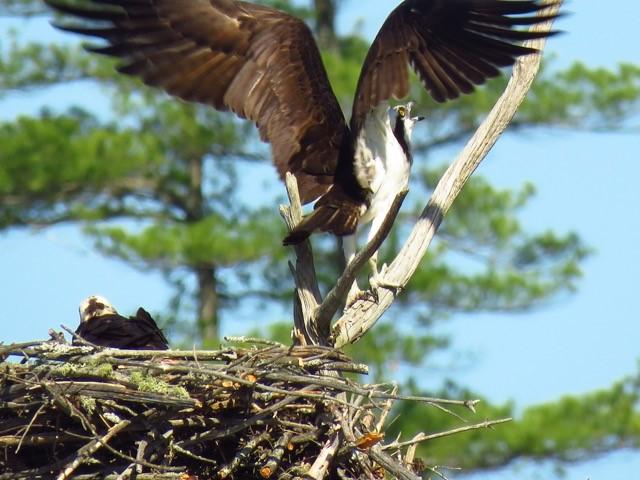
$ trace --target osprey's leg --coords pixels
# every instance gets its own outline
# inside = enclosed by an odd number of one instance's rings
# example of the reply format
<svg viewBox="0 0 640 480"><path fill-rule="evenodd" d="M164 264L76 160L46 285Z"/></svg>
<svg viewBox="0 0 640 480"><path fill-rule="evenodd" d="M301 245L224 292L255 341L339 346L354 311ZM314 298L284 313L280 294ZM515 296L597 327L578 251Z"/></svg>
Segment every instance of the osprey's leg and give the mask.
<svg viewBox="0 0 640 480"><path fill-rule="evenodd" d="M356 237L356 232L354 234L342 237L342 244L346 265L349 265L355 256L357 248ZM347 295L345 306L345 310L358 300L366 296L366 292L361 291L357 284L357 280L354 280Z"/></svg>
<svg viewBox="0 0 640 480"><path fill-rule="evenodd" d="M384 279L385 274L388 266L384 263L379 271L378 268L378 251L376 251L369 260L372 272L372 274L369 280L370 286L374 295L377 300L377 290L380 288L384 288L392 290L396 293L401 289L401 286L393 284ZM385 215L379 215L372 220L371 227L368 234L367 242L371 241L378 231L386 216L386 212Z"/></svg>
<svg viewBox="0 0 640 480"><path fill-rule="evenodd" d="M378 250L370 257L369 262L370 267L372 271L372 274L370 282L371 286L375 288L374 283L381 279L381 274L378 270ZM371 242L371 241L375 236L384 220L386 215L378 215L372 220L367 239L367 243ZM386 265L383 265L383 274L386 269Z"/></svg>

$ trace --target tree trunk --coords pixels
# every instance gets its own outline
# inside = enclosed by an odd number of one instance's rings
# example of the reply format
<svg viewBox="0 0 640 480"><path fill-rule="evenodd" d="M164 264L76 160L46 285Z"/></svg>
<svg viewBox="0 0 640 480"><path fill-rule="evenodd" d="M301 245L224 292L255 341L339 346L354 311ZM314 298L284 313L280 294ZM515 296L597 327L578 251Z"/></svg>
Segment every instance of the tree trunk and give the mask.
<svg viewBox="0 0 640 480"><path fill-rule="evenodd" d="M198 284L198 326L202 341L205 346L219 340L218 303L218 297L216 271L215 267L212 265L196 269Z"/></svg>
<svg viewBox="0 0 640 480"><path fill-rule="evenodd" d="M216 265L211 263L205 263L191 268L197 277L197 323L201 341L206 344L217 341L219 333L217 280L216 275ZM187 222L199 222L205 217L204 198L202 187L203 179L203 165L204 159L200 157L194 157L189 162L189 193L187 199Z"/></svg>
<svg viewBox="0 0 640 480"><path fill-rule="evenodd" d="M337 41L335 29L336 4L337 0L314 0L315 16L315 31L320 48L325 49L337 49Z"/></svg>

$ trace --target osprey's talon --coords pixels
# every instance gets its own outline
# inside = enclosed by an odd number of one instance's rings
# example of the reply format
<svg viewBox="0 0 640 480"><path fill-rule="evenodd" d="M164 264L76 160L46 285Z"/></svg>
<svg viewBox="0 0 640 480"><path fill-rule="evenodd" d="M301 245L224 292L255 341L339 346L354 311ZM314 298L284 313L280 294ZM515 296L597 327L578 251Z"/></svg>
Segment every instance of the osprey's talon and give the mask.
<svg viewBox="0 0 640 480"><path fill-rule="evenodd" d="M360 299L363 292L359 287L356 280L354 281L347 295L344 308L344 311L347 311L356 301Z"/></svg>
<svg viewBox="0 0 640 480"><path fill-rule="evenodd" d="M380 270L376 272L378 277L384 277L386 274L388 269L388 265L385 263L383 263L381 268Z"/></svg>
<svg viewBox="0 0 640 480"><path fill-rule="evenodd" d="M349 293L345 304L344 311L346 311L354 305L357 301L362 300L370 300L378 303L378 296L376 292L371 290L352 289Z"/></svg>
<svg viewBox="0 0 640 480"><path fill-rule="evenodd" d="M371 288L372 289L368 291L370 298L374 303L378 304L379 302L379 290L376 288L372 286Z"/></svg>
<svg viewBox="0 0 640 480"><path fill-rule="evenodd" d="M383 281L380 282L375 284L372 288L377 291L381 289L384 289L389 290L393 292L394 296L396 296L401 292L404 287L402 285L394 283L387 282L383 280Z"/></svg>
<svg viewBox="0 0 640 480"><path fill-rule="evenodd" d="M378 296L377 291L380 289L384 289L389 290L393 292L394 296L398 295L404 286L397 283L387 281L384 277L387 269L386 263L382 268L380 273L371 277L369 281L371 286L372 290L376 292L376 297Z"/></svg>

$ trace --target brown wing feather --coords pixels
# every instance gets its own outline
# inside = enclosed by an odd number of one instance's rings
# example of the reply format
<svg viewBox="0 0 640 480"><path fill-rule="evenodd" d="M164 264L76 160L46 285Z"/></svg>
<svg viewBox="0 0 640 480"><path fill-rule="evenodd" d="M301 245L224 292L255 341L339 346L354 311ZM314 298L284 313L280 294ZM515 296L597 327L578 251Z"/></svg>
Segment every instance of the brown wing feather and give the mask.
<svg viewBox="0 0 640 480"><path fill-rule="evenodd" d="M387 18L368 52L360 77L354 101L351 123L352 131L358 131L369 111L383 101L404 98L409 93L408 63L415 70L424 86L435 100L441 102L472 91L475 85L482 84L489 78L499 75L499 68L512 65L517 57L536 51L518 44L524 40L543 37L551 34L514 29L514 27L532 25L555 17L548 15L535 15L550 5L538 0L405 0Z"/></svg>
<svg viewBox="0 0 640 480"><path fill-rule="evenodd" d="M345 192L340 184L336 183L331 189L317 201L311 214L305 216L301 222L292 229L283 241L283 245L294 245L303 241L312 234L320 231L332 233L337 236L352 235L356 230L360 218L367 205L363 202L357 201L352 194Z"/></svg>
<svg viewBox="0 0 640 480"><path fill-rule="evenodd" d="M71 5L59 0L46 0L55 9L87 20L107 22L103 27L61 25L62 29L106 39L108 46L90 49L97 52L121 58L123 62L118 71L139 77L147 84L161 88L182 99L209 104L220 110L229 110L256 123L262 139L270 143L275 164L281 177L289 170L297 176L302 201L306 203L325 193L333 181L343 137L348 131L342 112L331 88L315 42L309 29L301 20L268 7L229 0L204 0L185 2L166 0L94 0L92 8Z"/></svg>

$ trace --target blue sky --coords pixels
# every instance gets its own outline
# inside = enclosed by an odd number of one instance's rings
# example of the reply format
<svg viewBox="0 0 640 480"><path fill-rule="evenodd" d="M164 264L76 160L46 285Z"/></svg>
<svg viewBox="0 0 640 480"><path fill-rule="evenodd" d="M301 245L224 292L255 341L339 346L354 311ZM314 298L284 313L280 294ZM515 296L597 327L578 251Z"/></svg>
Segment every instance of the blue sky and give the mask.
<svg viewBox="0 0 640 480"><path fill-rule="evenodd" d="M461 317L437 326L438 333L453 335L454 353L433 360L431 376L441 378L445 375L486 394L493 401L514 400L519 408L571 394L579 394L603 387L637 370L640 347L640 316L636 302L640 272L640 194L636 183L640 175L640 133L591 133L539 129L523 135L505 135L490 154L478 171L499 187L516 188L528 180L536 185L537 193L521 220L531 230L577 231L595 253L584 265L585 277L575 295L559 300L546 308L522 315L478 315ZM169 292L161 278L100 257L73 227L63 227L46 230L18 230L0 234L0 271L4 272L0 298L1 341L20 341L46 337L47 329L63 323L73 327L77 322L77 305L85 296L99 292L111 300L121 312L133 312L140 304L153 311L164 308ZM617 0L615 8L592 0L567 4L572 14L558 24L567 33L550 41L549 49L561 67L579 59L590 66L614 67L620 61L640 63L637 34L640 4L629 0ZM626 480L640 470L640 453L626 451L568 468L567 480L599 479ZM43 102L62 106L88 98L83 89L57 89L46 96L23 94L0 100L0 121L35 111ZM396 1L368 0L365 13L359 0L344 0L340 28L348 32L356 26L370 38ZM554 471L549 465L523 465L520 469L472 477L491 480L554 478ZM30 35L55 35L44 22L12 25L29 31ZM236 324L249 324L253 311L248 307L238 312ZM91 102L104 108L108 101L92 90ZM224 333L239 333L230 327ZM1 20L0 29L9 24Z"/></svg>

